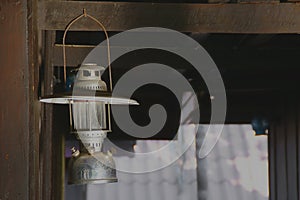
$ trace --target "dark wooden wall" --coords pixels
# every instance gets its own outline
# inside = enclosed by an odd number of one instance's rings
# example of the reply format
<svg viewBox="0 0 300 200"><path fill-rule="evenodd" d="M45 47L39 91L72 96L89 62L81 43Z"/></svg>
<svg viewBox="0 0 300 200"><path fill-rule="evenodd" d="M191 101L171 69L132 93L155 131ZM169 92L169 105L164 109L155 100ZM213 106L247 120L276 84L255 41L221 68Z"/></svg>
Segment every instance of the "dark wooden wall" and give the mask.
<svg viewBox="0 0 300 200"><path fill-rule="evenodd" d="M8 199L12 200L16 199L20 200L33 199L38 199L38 150L38 123L35 122L38 118L38 105L35 103L37 98L37 75L36 64L37 60L36 45L35 13L32 12L33 2L24 0L4 0L0 2L0 100L1 104L0 109L0 175L1 179L0 184L0 199L4 200Z"/></svg>
<svg viewBox="0 0 300 200"><path fill-rule="evenodd" d="M269 138L269 145L270 187L270 200L300 200L300 184L299 186L300 176L299 172L300 168L299 162L300 154L300 147L299 149L300 142L299 131L300 119L300 109L299 98L296 97L288 98L288 95L284 95L281 106L276 107L281 111L280 117L272 122Z"/></svg>
<svg viewBox="0 0 300 200"><path fill-rule="evenodd" d="M37 23L37 0L0 0L0 104L0 192L0 199L19 199L23 200L30 199L52 199L51 195L59 190L61 184L56 184L57 188L51 189L50 185L55 185L63 176L54 176L51 171L57 166L51 158L52 152L47 151L52 149L51 130L43 127L49 131L41 136L41 144L39 140L39 103L37 99L38 91L38 74ZM281 109L281 116L274 120L272 126L270 134L270 188L272 200L296 200L300 198L299 190L300 184L299 166L300 150L299 146L300 140L298 127L300 110L296 100L283 100L282 106L274 109ZM294 23L271 23L267 20L264 22L273 26L267 30L260 24L249 29L245 29L233 20L227 20L228 25L236 28L228 30L226 24L216 27L217 32L230 32L255 33L276 33L299 32L300 28L298 14L299 7L293 4L279 5L243 5L245 10L249 10L247 19L256 14L257 7L262 10L266 7L273 10L274 15L267 15L276 22L280 13L288 14L287 20ZM212 5L214 11L221 9L219 5ZM47 24L42 23L46 18L40 21L41 30ZM227 11L233 10L232 5L226 5ZM235 17L237 19L248 24L246 19ZM51 40L51 35L48 31L45 37ZM58 29L63 29L66 23L64 21ZM45 113L50 112L52 107L47 107ZM65 9L70 13L73 18L72 9ZM51 87L43 93L51 93ZM110 9L107 15L112 16ZM119 31L123 26L115 28ZM199 4L200 10L205 9ZM213 29L201 30L207 32ZM62 16L62 20L69 20ZM51 62L44 65L51 66ZM134 5L129 4L128 9ZM255 22L260 21L259 16ZM136 26L143 22L142 19ZM51 26L49 30L55 30ZM102 7L99 3L98 9ZM50 17L48 21L54 20ZM48 52L45 56L52 54ZM70 6L65 3L65 7ZM86 4L91 7L91 3Z"/></svg>

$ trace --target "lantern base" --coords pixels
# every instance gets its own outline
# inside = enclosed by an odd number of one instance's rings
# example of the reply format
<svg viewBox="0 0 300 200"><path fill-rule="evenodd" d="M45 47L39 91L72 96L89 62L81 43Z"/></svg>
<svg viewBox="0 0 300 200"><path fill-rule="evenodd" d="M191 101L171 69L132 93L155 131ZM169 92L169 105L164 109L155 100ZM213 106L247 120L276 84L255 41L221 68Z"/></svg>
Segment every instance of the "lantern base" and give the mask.
<svg viewBox="0 0 300 200"><path fill-rule="evenodd" d="M69 179L68 184L93 184L110 183L117 182L117 178L115 166L115 163L111 154L111 153L96 152L92 154L85 152L81 152L83 153L78 153L74 154L69 163Z"/></svg>

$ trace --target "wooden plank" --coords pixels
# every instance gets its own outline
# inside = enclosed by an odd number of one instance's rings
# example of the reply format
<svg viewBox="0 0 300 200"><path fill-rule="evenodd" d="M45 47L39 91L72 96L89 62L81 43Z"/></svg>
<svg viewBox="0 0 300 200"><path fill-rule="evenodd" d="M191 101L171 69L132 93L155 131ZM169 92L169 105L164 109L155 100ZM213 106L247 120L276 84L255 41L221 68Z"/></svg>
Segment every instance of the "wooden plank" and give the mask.
<svg viewBox="0 0 300 200"><path fill-rule="evenodd" d="M218 3L236 3L234 1L228 0L208 0L207 3L215 4Z"/></svg>
<svg viewBox="0 0 300 200"><path fill-rule="evenodd" d="M292 2L294 3L297 2L295 3L300 2L300 0L287 0L287 2Z"/></svg>
<svg viewBox="0 0 300 200"><path fill-rule="evenodd" d="M66 26L72 19L81 14L83 8L87 9L87 12L104 23L108 31L121 31L141 27L163 27L185 32L218 33L300 33L300 18L298 17L300 12L300 5L293 3L288 3L234 4L188 4L184 3L170 4L148 3L120 2L93 2L71 1L54 2L39 2L38 10L39 10L38 20L39 28L45 30L64 30ZM77 30L100 30L95 23L82 18L82 21L74 24L73 28Z"/></svg>
<svg viewBox="0 0 300 200"><path fill-rule="evenodd" d="M277 140L276 147L276 196L278 200L284 199L288 199L287 192L287 171L286 167L287 163L286 155L286 142L285 125L282 119L281 119L276 122L278 122L276 126L276 142Z"/></svg>
<svg viewBox="0 0 300 200"><path fill-rule="evenodd" d="M286 134L286 147L287 175L287 190L288 198L286 199L299 199L297 189L298 191L297 180L298 173L297 168L297 144L298 146L297 139L297 128L296 115L297 109L296 111L295 101L290 101L286 102L287 106L285 114Z"/></svg>
<svg viewBox="0 0 300 200"><path fill-rule="evenodd" d="M27 43L28 47L26 52L28 59L28 64L27 69L29 82L28 87L29 93L28 98L28 102L29 112L27 113L29 121L29 179L30 177L29 186L29 193L30 199L35 200L40 200L40 179L39 156L40 145L39 147L40 139L40 122L40 103L38 102L39 80L39 49L40 46L38 38L37 19L37 0L27 0L27 26L28 30L27 35Z"/></svg>
<svg viewBox="0 0 300 200"><path fill-rule="evenodd" d="M0 43L0 61L1 65L0 82L0 100L1 104L0 109L0 175L1 178L0 185L0 199L20 199L24 200L33 199L38 199L35 195L34 186L37 191L39 185L35 185L37 180L36 176L37 170L36 159L38 154L36 144L38 137L34 129L33 105L33 101L36 90L34 81L34 76L31 72L30 67L37 66L28 64L35 62L33 56L26 53L34 48L31 44L33 38L27 34L32 32L31 25L27 21L27 11L26 7L30 1L22 0L17 2L13 0L0 1L0 28L1 32Z"/></svg>
<svg viewBox="0 0 300 200"><path fill-rule="evenodd" d="M278 108L281 112L280 119L272 122L271 131L269 136L270 152L269 156L270 176L270 199L274 200L289 199L299 199L299 182L300 178L299 173L299 143L299 101L295 94L286 99L286 95L283 95L285 100L279 104Z"/></svg>
<svg viewBox="0 0 300 200"><path fill-rule="evenodd" d="M278 3L281 1L277 0L237 0L238 3Z"/></svg>
<svg viewBox="0 0 300 200"><path fill-rule="evenodd" d="M296 117L297 133L297 137L296 135L297 139L296 138L297 142L297 157L295 158L297 162L297 179L298 189L297 193L299 198L300 196L300 166L300 136L299 137L300 129L300 110L299 97L296 99L298 103L297 102L296 109L297 113Z"/></svg>
<svg viewBox="0 0 300 200"><path fill-rule="evenodd" d="M55 199L64 199L65 187L65 134L70 134L69 125L69 113L68 106L63 105L61 106L57 106L57 105L53 107L53 122L52 131L53 129L52 136L52 158L51 156L52 162L52 198Z"/></svg>
<svg viewBox="0 0 300 200"><path fill-rule="evenodd" d="M63 108L58 106L54 106L50 104L43 104L43 115L42 117L43 121L42 125L41 144L41 164L42 176L41 174L42 192L41 199L45 200L58 199L63 199L64 193L64 178L65 180L64 172L65 168L64 159L64 133L69 132L68 127L68 113L63 113L59 111ZM53 86L53 79L54 69L53 65L54 55L55 31L45 31L44 42L44 49L43 56L44 70L43 95L47 95L55 93Z"/></svg>
<svg viewBox="0 0 300 200"><path fill-rule="evenodd" d="M55 148L55 144L53 144L52 139L53 135L52 131L53 121L53 105L49 104L42 104L43 108L42 116L41 146L40 150L41 152L40 164L41 172L41 199L46 200L50 200L55 198L52 198L55 194L52 188L54 184L53 179L54 174L52 168L53 156L53 152ZM46 31L44 35L44 39L43 44L44 48L43 55L44 70L43 79L43 88L42 95L46 95L53 94L53 58L52 60L53 54L53 46L55 39L55 31Z"/></svg>
<svg viewBox="0 0 300 200"><path fill-rule="evenodd" d="M269 196L271 200L276 200L276 189L277 191L276 184L277 181L276 176L276 130L276 120L273 120L271 124L270 131L268 137L268 146L269 152L268 150L269 166L269 191L270 196Z"/></svg>
<svg viewBox="0 0 300 200"><path fill-rule="evenodd" d="M268 50L248 50L230 51L231 46L227 46L220 44L220 46L214 45L206 46L206 50L217 64L219 68L224 68L229 69L233 71L238 71L246 70L251 71L255 70L260 72L268 70L272 72L272 70L277 69L285 69L286 73L290 72L292 68L297 66L297 58L300 53L300 51L296 49L290 50L282 50L278 49L274 50L266 49ZM68 66L76 66L82 62L89 52L93 50L97 46L87 46L79 45L75 47L70 47L70 46L66 48L67 58L67 62ZM62 49L62 45L55 45L54 50L54 54L53 61L54 66L63 66ZM114 52L126 49L131 49L136 47L112 46L110 47L112 55L114 55ZM147 58L146 54L142 52L148 47L144 47L143 46L144 50L139 47L140 49L138 53L143 56L134 59L144 60ZM157 58L159 53L154 51L146 50L150 52L153 59ZM105 46L97 47L98 48L106 48ZM166 58L161 58L161 60L166 60ZM253 55L250 58L249 55Z"/></svg>

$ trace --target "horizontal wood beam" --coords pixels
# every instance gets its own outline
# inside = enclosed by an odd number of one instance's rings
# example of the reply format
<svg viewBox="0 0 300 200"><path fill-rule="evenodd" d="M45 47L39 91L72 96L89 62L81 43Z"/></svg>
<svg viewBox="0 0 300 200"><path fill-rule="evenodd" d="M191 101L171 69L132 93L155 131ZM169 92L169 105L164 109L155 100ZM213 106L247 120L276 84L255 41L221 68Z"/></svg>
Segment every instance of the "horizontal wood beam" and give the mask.
<svg viewBox="0 0 300 200"><path fill-rule="evenodd" d="M40 30L64 30L66 26L73 18L82 13L83 7L90 14L101 21L109 31L121 31L141 27L163 27L185 32L218 33L300 33L300 5L295 3L277 3L237 4L194 4L180 3L170 4L148 3L120 2L103 2L61 1L57 2L49 1L41 1L38 6L39 16L38 22ZM74 24L74 30L99 30L96 24L83 18L82 21Z"/></svg>

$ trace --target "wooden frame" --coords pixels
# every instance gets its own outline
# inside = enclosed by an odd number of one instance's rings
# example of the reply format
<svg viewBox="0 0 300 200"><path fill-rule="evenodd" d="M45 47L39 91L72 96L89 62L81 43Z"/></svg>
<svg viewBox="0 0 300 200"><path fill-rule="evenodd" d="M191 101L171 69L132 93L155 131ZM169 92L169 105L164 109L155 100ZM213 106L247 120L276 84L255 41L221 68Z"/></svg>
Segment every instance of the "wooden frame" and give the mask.
<svg viewBox="0 0 300 200"><path fill-rule="evenodd" d="M64 30L69 21L78 15L82 13L83 7L92 15L103 22L108 31L121 31L141 27L163 27L183 32L220 33L300 33L300 19L298 16L300 12L300 6L295 3L261 3L251 4L247 3L239 4L198 4L176 3L177 4L118 2L98 2L62 1L54 2L51 1L47 2L39 2L38 7L38 23L39 29L46 30ZM71 27L76 30L98 30L96 25L84 20L83 23L79 23Z"/></svg>
<svg viewBox="0 0 300 200"><path fill-rule="evenodd" d="M38 101L38 82L39 84L38 55L37 12L37 0L21 0L17 2L10 0L0 2L1 13L0 26L1 26L0 49L0 60L1 64L0 83L0 89L1 93L0 98L1 105L0 110L1 115L0 126L0 155L1 159L0 170L1 174L0 191L0 199L22 199L26 200L31 199L36 200L40 199L39 170L39 119L40 111Z"/></svg>

